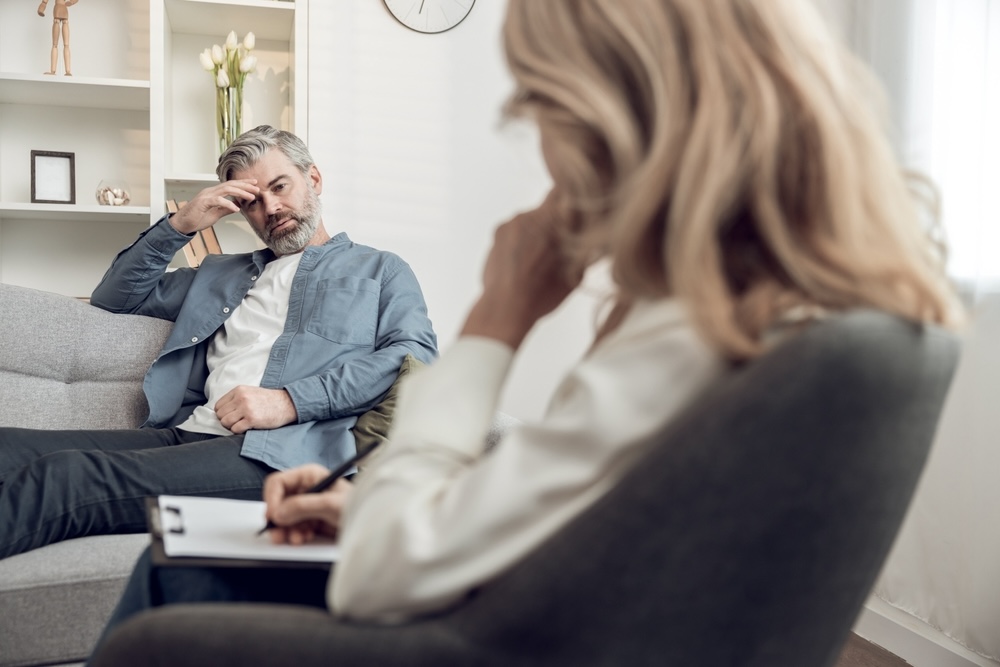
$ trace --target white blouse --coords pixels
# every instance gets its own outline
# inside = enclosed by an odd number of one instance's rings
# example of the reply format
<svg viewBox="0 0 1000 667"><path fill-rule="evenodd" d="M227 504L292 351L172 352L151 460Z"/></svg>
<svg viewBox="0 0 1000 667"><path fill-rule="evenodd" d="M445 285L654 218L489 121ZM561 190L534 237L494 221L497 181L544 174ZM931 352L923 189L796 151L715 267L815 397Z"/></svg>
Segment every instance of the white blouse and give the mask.
<svg viewBox="0 0 1000 667"><path fill-rule="evenodd" d="M725 362L698 337L679 301L661 300L636 303L621 324L579 361L559 386L541 422L514 427L491 452L483 447L514 352L508 346L489 338L463 337L433 365L412 375L402 385L390 442L360 478L345 512L340 538L341 556L330 579L326 598L332 613L349 618L394 622L453 604L512 565L609 491L634 463L641 450L702 389L726 370Z"/></svg>

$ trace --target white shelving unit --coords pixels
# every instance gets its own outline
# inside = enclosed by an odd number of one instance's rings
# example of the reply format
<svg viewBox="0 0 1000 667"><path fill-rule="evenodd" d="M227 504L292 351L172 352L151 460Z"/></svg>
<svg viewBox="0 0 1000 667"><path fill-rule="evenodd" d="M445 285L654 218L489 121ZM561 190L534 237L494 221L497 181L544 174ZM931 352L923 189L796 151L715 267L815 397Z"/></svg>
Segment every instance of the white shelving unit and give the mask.
<svg viewBox="0 0 1000 667"><path fill-rule="evenodd" d="M51 9L45 19L36 16L34 4L0 2L0 281L76 296L88 296L119 249L165 213L165 199L186 200L216 180L214 170L217 157L214 117L215 96L211 74L201 69L197 55L208 46L222 44L231 29L242 39L249 30L255 32L258 66L245 85L244 130L265 123L294 132L306 139L307 116L308 0L87 0L70 8L73 77L63 76L61 50L57 76L47 76L52 24ZM76 204L69 205L30 203L30 150L73 152L75 156ZM217 227L224 250L238 252L260 247L260 243L241 219L231 216ZM125 181L130 187L131 203L123 207L98 206L94 192L100 180Z"/></svg>

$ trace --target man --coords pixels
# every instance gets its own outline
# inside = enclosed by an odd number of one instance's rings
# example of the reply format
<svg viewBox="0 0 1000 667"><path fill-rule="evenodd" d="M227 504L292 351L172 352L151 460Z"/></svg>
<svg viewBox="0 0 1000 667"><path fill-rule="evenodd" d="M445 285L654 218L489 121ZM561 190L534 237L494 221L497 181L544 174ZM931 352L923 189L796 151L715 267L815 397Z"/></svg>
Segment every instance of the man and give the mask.
<svg viewBox="0 0 1000 667"><path fill-rule="evenodd" d="M93 293L91 303L112 312L141 314L175 321L171 334L143 381L150 410L147 421L136 431L52 431L0 428L0 558L82 535L145 531L143 497L156 494L203 495L257 500L266 474L312 461L334 467L355 452L352 428L358 415L377 404L392 384L407 353L426 363L436 355L436 341L421 292L411 269L395 255L352 243L343 232L330 239L320 216L322 178L305 145L292 134L263 125L240 136L220 158L217 171L221 182L202 191L176 213L162 218L119 254ZM198 231L239 210L268 248L249 254L208 256L198 268L166 272L171 258Z"/></svg>

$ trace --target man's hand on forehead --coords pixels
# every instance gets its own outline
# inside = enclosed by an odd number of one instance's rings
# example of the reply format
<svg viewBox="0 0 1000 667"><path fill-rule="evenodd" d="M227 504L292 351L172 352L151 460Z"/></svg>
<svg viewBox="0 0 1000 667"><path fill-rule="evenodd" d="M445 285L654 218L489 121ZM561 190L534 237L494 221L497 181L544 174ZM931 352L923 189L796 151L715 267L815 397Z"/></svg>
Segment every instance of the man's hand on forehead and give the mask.
<svg viewBox="0 0 1000 667"><path fill-rule="evenodd" d="M179 232L185 234L192 234L212 226L220 219L233 213L238 213L245 204L256 199L260 191L255 179L232 179L204 189L199 193L169 219L170 224Z"/></svg>

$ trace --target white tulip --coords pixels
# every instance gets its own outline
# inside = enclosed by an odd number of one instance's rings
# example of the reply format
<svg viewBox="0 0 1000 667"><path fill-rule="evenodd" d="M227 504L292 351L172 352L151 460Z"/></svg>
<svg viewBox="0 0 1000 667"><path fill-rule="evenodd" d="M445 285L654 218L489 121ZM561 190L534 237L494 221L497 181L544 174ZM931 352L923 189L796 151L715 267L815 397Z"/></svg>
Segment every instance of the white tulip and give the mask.
<svg viewBox="0 0 1000 667"><path fill-rule="evenodd" d="M221 46L217 45L213 45L211 51L211 57L214 64L219 65L223 64L225 61L225 55Z"/></svg>
<svg viewBox="0 0 1000 667"><path fill-rule="evenodd" d="M201 66L207 71L211 72L215 69L215 64L212 58L211 51L210 49L206 49L205 51L200 54L199 58Z"/></svg>
<svg viewBox="0 0 1000 667"><path fill-rule="evenodd" d="M239 69L241 73L246 73L253 72L255 68L257 61L256 56L250 55L246 55L240 62Z"/></svg>
<svg viewBox="0 0 1000 667"><path fill-rule="evenodd" d="M225 69L220 69L217 74L216 83L218 88L228 88L230 85L230 80L228 75Z"/></svg>
<svg viewBox="0 0 1000 667"><path fill-rule="evenodd" d="M247 51L253 50L255 46L255 36L252 31L248 32L243 41L243 45Z"/></svg>
<svg viewBox="0 0 1000 667"><path fill-rule="evenodd" d="M228 51L232 51L236 49L238 45L238 40L235 31L230 31L227 37L226 41L225 46Z"/></svg>

